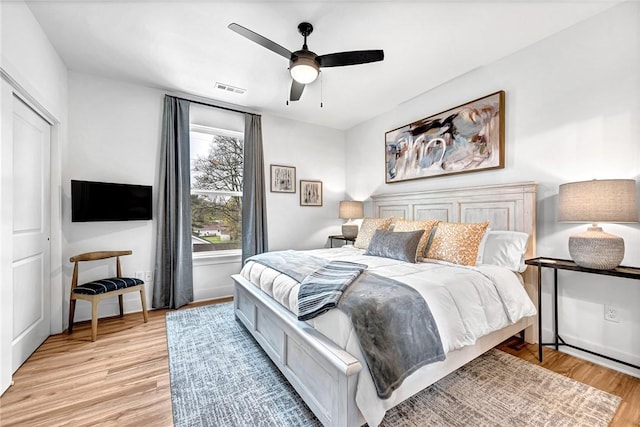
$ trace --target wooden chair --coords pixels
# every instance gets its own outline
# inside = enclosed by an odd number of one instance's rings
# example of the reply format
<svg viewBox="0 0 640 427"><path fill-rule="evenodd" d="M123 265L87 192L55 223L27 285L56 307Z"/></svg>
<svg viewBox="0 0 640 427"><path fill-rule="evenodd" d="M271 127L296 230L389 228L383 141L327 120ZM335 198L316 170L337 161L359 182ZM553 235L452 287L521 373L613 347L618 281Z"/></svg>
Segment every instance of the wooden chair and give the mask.
<svg viewBox="0 0 640 427"><path fill-rule="evenodd" d="M98 313L98 304L102 299L110 297L118 296L119 304L120 318L124 316L123 305L123 294L131 292L140 292L144 322L146 323L148 320L144 282L137 278L133 278L123 277L121 271L120 256L133 254L131 250L125 251L101 251L85 253L71 257L70 261L74 263L74 267L72 279L70 296L69 319L68 334L72 333L74 319L76 300L80 299L90 301L92 305L92 341L96 341L97 335ZM116 277L97 280L78 286L78 276L79 262L107 259L116 257Z"/></svg>

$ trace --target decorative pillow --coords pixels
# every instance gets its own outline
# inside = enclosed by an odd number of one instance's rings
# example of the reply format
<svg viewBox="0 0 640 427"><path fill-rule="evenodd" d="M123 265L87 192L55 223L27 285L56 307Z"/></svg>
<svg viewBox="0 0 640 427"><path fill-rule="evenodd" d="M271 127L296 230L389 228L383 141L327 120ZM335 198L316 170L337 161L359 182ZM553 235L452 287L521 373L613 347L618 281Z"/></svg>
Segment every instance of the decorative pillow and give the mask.
<svg viewBox="0 0 640 427"><path fill-rule="evenodd" d="M393 231L396 232L404 232L421 230L425 231L418 245L417 253L419 257L424 256L425 251L432 229L440 221L436 220L416 220L414 221L402 219L397 219Z"/></svg>
<svg viewBox="0 0 640 427"><path fill-rule="evenodd" d="M373 218L365 217L363 221L359 231L355 242L354 243L354 247L362 249L367 249L372 238L376 230L380 230L387 231L389 228L393 220L391 217L387 218Z"/></svg>
<svg viewBox="0 0 640 427"><path fill-rule="evenodd" d="M420 230L405 232L394 232L378 230L375 231L365 255L369 255L395 259L408 262L415 263L417 258L417 250L422 237L426 232L420 228Z"/></svg>
<svg viewBox="0 0 640 427"><path fill-rule="evenodd" d="M427 258L441 260L461 265L475 266L477 258L478 249L483 236L488 225L488 222L478 223L459 223L441 222L437 225L435 233L427 253Z"/></svg>
<svg viewBox="0 0 640 427"><path fill-rule="evenodd" d="M526 233L511 231L494 231L492 230L486 233L486 240L483 253L478 264L490 264L504 267L516 272L524 272L526 268L525 262L525 254L530 236Z"/></svg>

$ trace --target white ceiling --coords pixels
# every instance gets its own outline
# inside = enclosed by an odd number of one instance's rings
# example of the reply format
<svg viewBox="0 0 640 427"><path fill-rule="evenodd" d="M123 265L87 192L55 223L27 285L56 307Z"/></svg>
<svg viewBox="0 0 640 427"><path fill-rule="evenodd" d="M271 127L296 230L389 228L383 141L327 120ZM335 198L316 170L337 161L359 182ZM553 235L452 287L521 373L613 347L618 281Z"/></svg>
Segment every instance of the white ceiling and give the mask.
<svg viewBox="0 0 640 427"><path fill-rule="evenodd" d="M70 70L102 76L177 92L199 96L247 107L253 110L340 129L346 129L391 109L417 95L469 71L492 62L613 6L617 0L593 1L424 1L401 2L381 1L260 1L242 2L198 1L104 1L100 0L68 1L43 0L26 2ZM293 51L301 47L303 40L296 27L303 21L313 23L314 31L308 39L309 49L320 55L334 52L367 49L384 49L385 60L378 63L323 69L322 78L307 87L300 101L286 105L290 83L287 60L229 30L227 24L234 22L246 27ZM224 92L213 87L216 81L247 89L243 95Z"/></svg>

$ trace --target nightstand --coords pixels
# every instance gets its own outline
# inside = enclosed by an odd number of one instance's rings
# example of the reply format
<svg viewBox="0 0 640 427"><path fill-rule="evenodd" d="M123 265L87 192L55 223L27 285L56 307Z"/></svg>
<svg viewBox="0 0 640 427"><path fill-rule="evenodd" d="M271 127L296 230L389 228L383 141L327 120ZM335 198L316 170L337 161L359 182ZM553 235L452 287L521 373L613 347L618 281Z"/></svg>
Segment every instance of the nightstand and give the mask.
<svg viewBox="0 0 640 427"><path fill-rule="evenodd" d="M566 346L622 364L638 369L640 369L639 366L588 350L568 343L559 335L558 326L558 270L568 270L591 274L596 274L640 280L640 268L620 266L616 268L608 270L601 270L582 267L570 260L551 258L539 257L533 259L525 260L526 265L538 266L537 278L538 298L538 357L540 362L542 362L542 346L551 345L557 350L561 346ZM541 339L542 335L541 306L542 268L550 268L554 270L554 293L553 316L554 316L553 329L554 341L550 343L543 343Z"/></svg>
<svg viewBox="0 0 640 427"><path fill-rule="evenodd" d="M333 248L333 241L336 240L340 240L344 241L344 244L348 244L350 241L352 245L355 242L356 238L344 237L346 236L340 235L330 235L328 237L330 241L330 247Z"/></svg>

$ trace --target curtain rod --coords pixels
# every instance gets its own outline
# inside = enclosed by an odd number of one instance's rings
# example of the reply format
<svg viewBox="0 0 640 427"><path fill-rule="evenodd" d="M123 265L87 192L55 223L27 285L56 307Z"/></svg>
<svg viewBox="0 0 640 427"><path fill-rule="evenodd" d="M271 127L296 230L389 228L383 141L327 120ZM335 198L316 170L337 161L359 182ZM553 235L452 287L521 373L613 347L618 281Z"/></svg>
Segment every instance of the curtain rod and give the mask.
<svg viewBox="0 0 640 427"><path fill-rule="evenodd" d="M189 102L210 107L238 113L245 114L251 114L260 117L262 116L260 114L252 113L248 111L244 111L228 107L212 104L206 102L200 101L195 100L178 96L169 95L181 100L189 101Z"/></svg>

